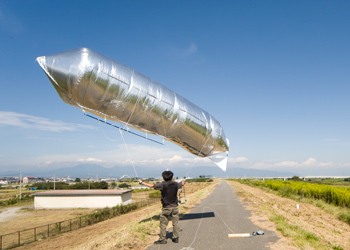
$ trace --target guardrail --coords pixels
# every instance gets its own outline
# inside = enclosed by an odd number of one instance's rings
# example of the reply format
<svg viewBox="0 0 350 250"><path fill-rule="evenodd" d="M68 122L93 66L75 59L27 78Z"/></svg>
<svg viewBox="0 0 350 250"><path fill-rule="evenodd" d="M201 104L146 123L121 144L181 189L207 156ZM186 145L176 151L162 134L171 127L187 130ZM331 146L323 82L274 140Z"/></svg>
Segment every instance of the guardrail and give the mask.
<svg viewBox="0 0 350 250"><path fill-rule="evenodd" d="M67 220L61 221L32 228L22 230L2 235L0 235L0 250L10 249L26 244L41 240L60 234L98 223L99 222L109 219L147 205L157 202L159 202L160 198L152 198L143 200L125 205L119 205L115 207L109 208L100 209L94 213Z"/></svg>

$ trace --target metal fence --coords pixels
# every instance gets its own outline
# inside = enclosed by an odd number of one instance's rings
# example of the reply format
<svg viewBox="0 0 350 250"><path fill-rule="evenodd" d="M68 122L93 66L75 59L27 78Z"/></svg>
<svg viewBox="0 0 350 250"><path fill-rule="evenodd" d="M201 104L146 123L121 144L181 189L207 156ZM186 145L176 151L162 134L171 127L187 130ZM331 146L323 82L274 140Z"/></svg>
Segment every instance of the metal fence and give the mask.
<svg viewBox="0 0 350 250"><path fill-rule="evenodd" d="M97 223L117 216L123 214L140 207L146 206L152 203L159 202L160 198L152 198L143 200L126 205L122 205L110 208L99 209L97 212L90 214L67 220L57 222L37 227L26 229L19 231L2 235L0 235L0 250L9 249L13 248L36 241L42 240L59 234L71 231Z"/></svg>

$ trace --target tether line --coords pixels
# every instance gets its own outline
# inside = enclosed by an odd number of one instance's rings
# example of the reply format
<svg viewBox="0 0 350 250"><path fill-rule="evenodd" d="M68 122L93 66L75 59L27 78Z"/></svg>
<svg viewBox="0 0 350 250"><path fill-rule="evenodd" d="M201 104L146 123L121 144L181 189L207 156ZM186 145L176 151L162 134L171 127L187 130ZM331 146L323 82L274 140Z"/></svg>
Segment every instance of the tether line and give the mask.
<svg viewBox="0 0 350 250"><path fill-rule="evenodd" d="M102 122L113 127L118 129L120 133L128 155L130 161L132 165L134 172L136 176L136 179L139 179L139 177L135 167L134 162L131 156L130 152L123 135L122 131L124 131L140 137L148 140L159 144L163 145L165 144L140 135L130 131L127 129L122 128L116 125L114 125L110 123L105 120L102 120L91 115L87 114L86 114L84 109L82 109L84 113L84 115L88 117L98 121L99 123ZM145 193L144 196L147 203L147 207L150 218L153 220L151 215L151 211L149 209L149 202L147 202L147 199Z"/></svg>
<svg viewBox="0 0 350 250"><path fill-rule="evenodd" d="M206 140L201 149L197 155L198 158L199 156L203 150L207 143L210 137L210 135L209 135ZM193 167L195 163L194 161L188 172L186 172L186 177L187 179L188 175Z"/></svg>
<svg viewBox="0 0 350 250"><path fill-rule="evenodd" d="M139 179L139 177L135 167L134 162L132 158L129 150L123 135L122 130L124 129L120 129L119 131L121 135L123 141L128 154L129 158L131 162L137 179ZM150 209L149 208L149 202L147 202L146 194L143 191L144 195L144 199L146 200L147 206L149 217L153 220Z"/></svg>
<svg viewBox="0 0 350 250"><path fill-rule="evenodd" d="M153 142L156 143L163 145L165 144L162 142L157 141L149 138L145 136L140 135L129 130L110 123L105 120L102 120L98 118L88 114L87 115L84 111L84 115L88 117L98 121L106 124L113 127L118 129L129 133L137 136L142 138Z"/></svg>

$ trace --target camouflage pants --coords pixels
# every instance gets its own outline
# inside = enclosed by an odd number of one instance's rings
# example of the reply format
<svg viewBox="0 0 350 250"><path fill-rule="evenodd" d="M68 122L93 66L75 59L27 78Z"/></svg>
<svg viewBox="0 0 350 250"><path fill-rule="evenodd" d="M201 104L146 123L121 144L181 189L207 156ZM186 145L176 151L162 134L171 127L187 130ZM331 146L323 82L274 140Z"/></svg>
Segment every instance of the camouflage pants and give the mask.
<svg viewBox="0 0 350 250"><path fill-rule="evenodd" d="M178 225L179 217L179 211L178 207L174 207L172 208L163 208L160 217L160 240L166 240L166 228L170 220L172 221L173 229L173 238L178 238L179 236L179 229Z"/></svg>

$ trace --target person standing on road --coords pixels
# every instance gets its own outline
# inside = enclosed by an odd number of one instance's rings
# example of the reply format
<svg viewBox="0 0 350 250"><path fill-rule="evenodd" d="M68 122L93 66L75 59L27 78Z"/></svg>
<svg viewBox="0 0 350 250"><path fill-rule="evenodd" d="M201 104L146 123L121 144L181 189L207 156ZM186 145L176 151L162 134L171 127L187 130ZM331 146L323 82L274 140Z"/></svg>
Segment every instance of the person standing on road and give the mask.
<svg viewBox="0 0 350 250"><path fill-rule="evenodd" d="M139 179L139 183L148 187L153 188L156 190L160 190L161 192L162 211L160 217L160 236L159 240L154 242L154 244L167 244L166 235L166 228L170 220L172 221L173 229L173 236L172 240L175 244L179 242L179 227L178 225L179 217L178 200L177 195L179 189L186 184L183 180L179 183L173 181L174 174L170 171L163 171L162 176L165 181L160 183L154 184L146 183Z"/></svg>

